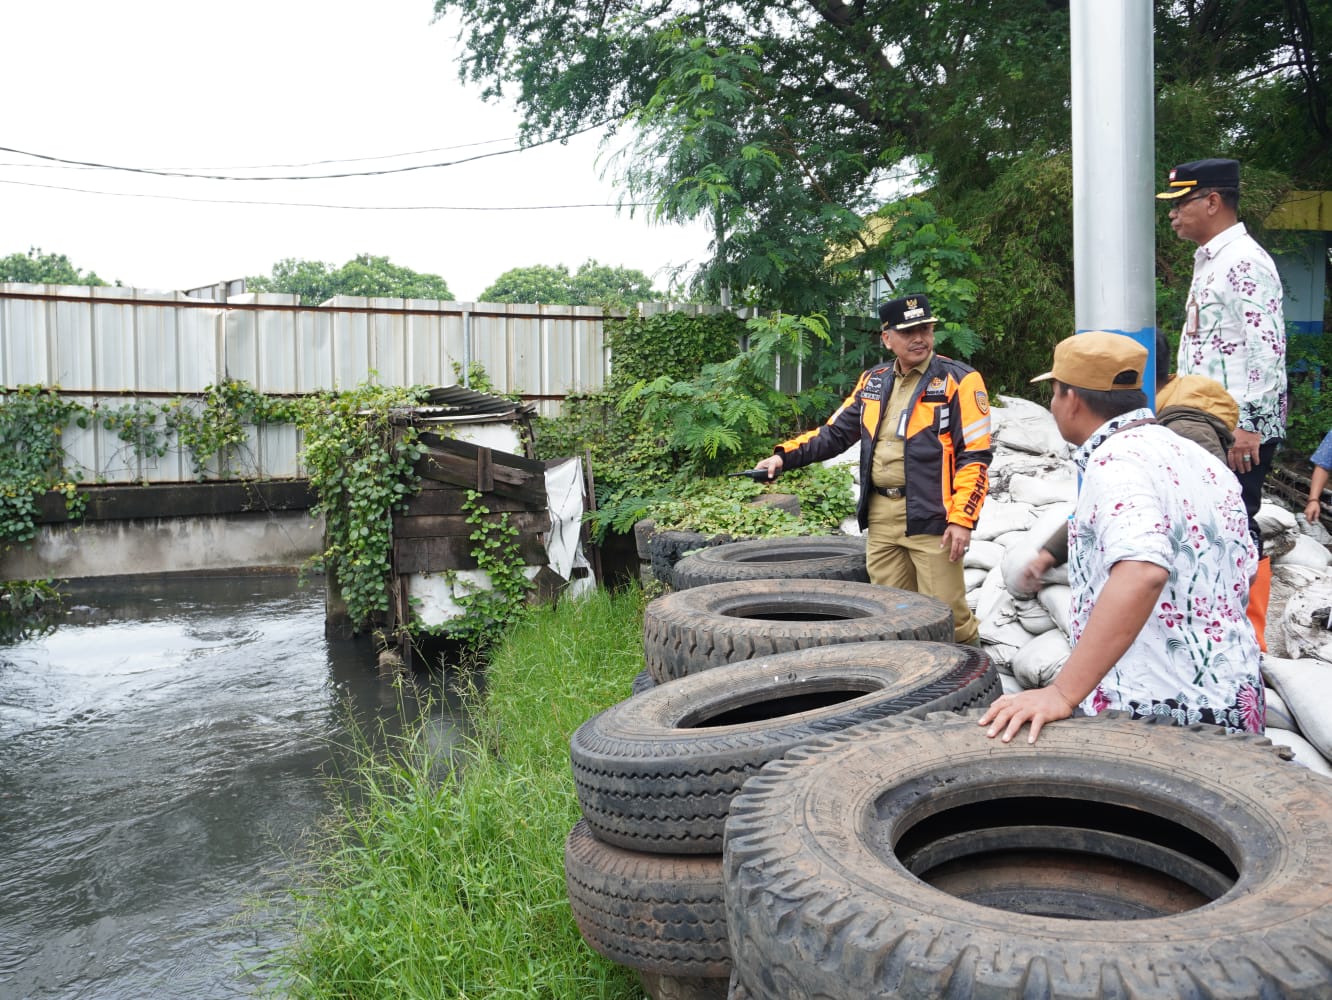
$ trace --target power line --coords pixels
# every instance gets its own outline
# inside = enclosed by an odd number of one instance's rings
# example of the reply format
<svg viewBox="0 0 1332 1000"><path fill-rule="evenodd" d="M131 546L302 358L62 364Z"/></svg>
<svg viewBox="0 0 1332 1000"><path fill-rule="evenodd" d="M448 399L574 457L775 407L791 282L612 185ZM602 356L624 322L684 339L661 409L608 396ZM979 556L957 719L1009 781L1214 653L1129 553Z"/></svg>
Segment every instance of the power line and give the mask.
<svg viewBox="0 0 1332 1000"><path fill-rule="evenodd" d="M281 181L343 179L352 177L379 176L454 166L488 158L522 152L553 142L560 142L603 126L614 119L606 119L567 134L538 141L526 146L484 153L451 161L381 169L381 170L308 175L255 176L185 172L154 168L117 165L81 160L70 159L8 147L0 146L0 152L7 152L64 165L178 178L242 181Z"/></svg>
<svg viewBox="0 0 1332 1000"><path fill-rule="evenodd" d="M655 203L645 202L589 203L554 205L497 206L401 205L354 205L319 203L231 199L209 199L149 193L103 191L14 180L0 178L0 184L4 184L102 196L159 199L204 204L307 208L361 211L466 211L489 212L529 211L597 208L649 207Z"/></svg>

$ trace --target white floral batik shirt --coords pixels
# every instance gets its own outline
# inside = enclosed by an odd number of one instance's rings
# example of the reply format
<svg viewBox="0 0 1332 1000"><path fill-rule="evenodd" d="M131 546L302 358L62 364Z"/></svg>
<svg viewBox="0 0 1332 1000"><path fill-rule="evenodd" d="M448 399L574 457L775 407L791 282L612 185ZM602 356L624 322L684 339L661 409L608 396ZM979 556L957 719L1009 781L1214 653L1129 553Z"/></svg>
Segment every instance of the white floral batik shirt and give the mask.
<svg viewBox="0 0 1332 1000"><path fill-rule="evenodd" d="M1145 626L1128 650L1081 706L1089 715L1116 708L1139 716L1166 715L1181 724L1204 722L1236 730L1263 732L1265 709L1257 642L1246 612L1250 579L1257 568L1257 552L1247 530L1247 518L1236 475L1202 448L1154 422L1124 427L1153 415L1141 408L1104 423L1073 455L1084 477L1070 528L1071 638L1076 645L1114 564L1122 560L1149 562L1171 573Z"/></svg>
<svg viewBox="0 0 1332 1000"><path fill-rule="evenodd" d="M1220 381L1240 406L1239 428L1258 433L1262 441L1284 438L1286 418L1286 343L1281 280L1269 254L1248 234L1243 223L1237 223L1197 249L1177 361L1177 374L1201 374Z"/></svg>

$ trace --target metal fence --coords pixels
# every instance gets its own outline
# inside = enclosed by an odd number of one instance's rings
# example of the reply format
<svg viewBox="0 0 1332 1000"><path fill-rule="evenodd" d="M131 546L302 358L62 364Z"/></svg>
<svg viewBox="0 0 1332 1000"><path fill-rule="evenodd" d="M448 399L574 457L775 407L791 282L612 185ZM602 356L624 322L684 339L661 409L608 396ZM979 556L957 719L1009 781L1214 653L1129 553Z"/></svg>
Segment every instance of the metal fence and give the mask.
<svg viewBox="0 0 1332 1000"><path fill-rule="evenodd" d="M300 306L295 295L247 293L214 302L185 293L111 287L0 284L0 385L50 385L84 406L100 411L130 403L197 395L229 378L242 380L265 394L297 395L364 384L440 386L467 382L467 373L479 364L498 393L520 393L545 415L555 415L566 394L600 389L609 367L602 310L596 307L486 304L340 296L318 307ZM195 479L188 454L171 454L161 459L143 459L114 433L94 421L88 428L72 428L65 443L67 452L85 471L85 478L107 482L167 482ZM299 476L297 431L288 426L256 428L242 458L245 476Z"/></svg>

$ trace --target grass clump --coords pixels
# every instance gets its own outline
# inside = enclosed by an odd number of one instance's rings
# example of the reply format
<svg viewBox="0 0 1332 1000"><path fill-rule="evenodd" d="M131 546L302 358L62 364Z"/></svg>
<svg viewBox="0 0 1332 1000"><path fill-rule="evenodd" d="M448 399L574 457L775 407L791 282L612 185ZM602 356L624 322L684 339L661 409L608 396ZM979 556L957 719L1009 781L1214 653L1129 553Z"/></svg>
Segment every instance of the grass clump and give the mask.
<svg viewBox="0 0 1332 1000"><path fill-rule="evenodd" d="M568 758L568 736L590 715L624 698L642 665L642 591L597 591L583 599L536 610L495 648L486 675L486 694L473 705L473 737L455 761L433 741L426 725L413 726L381 748L355 747L352 767L340 781L335 821L317 844L308 874L293 894L297 912L295 939L267 964L285 996L300 998L548 998L552 1000L636 1000L643 995L636 974L595 955L580 938L568 904L563 875L563 842L579 815Z"/></svg>

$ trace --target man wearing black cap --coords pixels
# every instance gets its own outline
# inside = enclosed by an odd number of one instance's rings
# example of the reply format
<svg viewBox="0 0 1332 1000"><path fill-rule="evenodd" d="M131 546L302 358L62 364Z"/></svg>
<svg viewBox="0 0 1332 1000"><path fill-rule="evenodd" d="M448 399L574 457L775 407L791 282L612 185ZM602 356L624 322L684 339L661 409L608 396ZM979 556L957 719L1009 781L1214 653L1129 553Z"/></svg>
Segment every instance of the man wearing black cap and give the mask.
<svg viewBox="0 0 1332 1000"><path fill-rule="evenodd" d="M865 371L839 409L821 427L776 445L775 454L757 464L770 475L826 460L860 442L860 493L857 511L860 527L867 532L867 569L872 582L933 596L952 606L956 642L978 644L979 625L966 602L962 559L988 489L988 466L991 456L988 394L981 376L968 366L934 353L935 320L925 295L916 293L880 305L881 342L895 359Z"/></svg>
<svg viewBox="0 0 1332 1000"><path fill-rule="evenodd" d="M1155 197L1169 203L1171 227L1180 238L1198 244L1177 361L1179 375L1202 374L1220 382L1239 405L1239 419L1227 462L1240 481L1251 534L1262 556L1262 542L1255 518L1260 505L1263 482L1286 430L1286 346L1281 279L1269 255L1249 234L1237 217L1241 164L1233 159L1205 159L1177 165L1169 174L1168 189ZM1254 624L1262 646L1264 621L1270 583L1270 563L1263 558L1253 596Z"/></svg>

